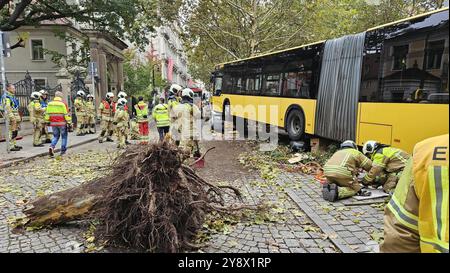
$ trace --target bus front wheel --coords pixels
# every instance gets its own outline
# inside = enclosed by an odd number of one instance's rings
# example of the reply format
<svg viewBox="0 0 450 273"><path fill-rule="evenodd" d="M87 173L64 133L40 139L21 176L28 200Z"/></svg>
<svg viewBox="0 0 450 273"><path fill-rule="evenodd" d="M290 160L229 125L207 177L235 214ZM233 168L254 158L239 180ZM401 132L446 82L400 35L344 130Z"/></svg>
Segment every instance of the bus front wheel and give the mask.
<svg viewBox="0 0 450 273"><path fill-rule="evenodd" d="M301 110L297 109L292 109L294 110L290 111L287 119L286 130L289 136L289 137L292 141L296 141L300 140L303 137L305 129L304 123L305 124L304 116Z"/></svg>

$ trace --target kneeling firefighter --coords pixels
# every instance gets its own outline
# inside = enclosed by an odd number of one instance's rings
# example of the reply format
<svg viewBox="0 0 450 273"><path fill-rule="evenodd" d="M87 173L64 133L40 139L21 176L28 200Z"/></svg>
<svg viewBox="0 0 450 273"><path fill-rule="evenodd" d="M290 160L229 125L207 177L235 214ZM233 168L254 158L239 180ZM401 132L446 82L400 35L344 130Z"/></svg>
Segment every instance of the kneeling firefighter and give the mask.
<svg viewBox="0 0 450 273"><path fill-rule="evenodd" d="M324 167L324 174L328 182L323 187L323 196L325 200L332 202L359 194L362 195L368 195L368 193L362 190L362 188L358 181L359 169L361 168L367 171L371 170L372 162L359 151L357 145L354 141L348 140L341 144L340 148L327 162Z"/></svg>
<svg viewBox="0 0 450 273"><path fill-rule="evenodd" d="M385 145L383 145L376 141L369 141L364 144L363 153L372 160L373 164L371 169L362 180L363 184L375 187L383 186L383 190L387 193L392 193L395 189L401 175L407 163L410 158L409 154L399 149Z"/></svg>

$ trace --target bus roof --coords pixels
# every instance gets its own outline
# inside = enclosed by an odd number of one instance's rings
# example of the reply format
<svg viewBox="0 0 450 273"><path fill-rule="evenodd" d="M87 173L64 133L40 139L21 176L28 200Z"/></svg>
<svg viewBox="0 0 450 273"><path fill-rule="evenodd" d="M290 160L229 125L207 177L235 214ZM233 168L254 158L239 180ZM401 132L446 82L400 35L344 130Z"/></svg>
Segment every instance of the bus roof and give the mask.
<svg viewBox="0 0 450 273"><path fill-rule="evenodd" d="M229 64L235 63L239 62L258 58L266 56L274 55L280 53L289 51L302 48L309 46L320 44L326 42L326 40L323 40L316 42L298 46L282 50L272 52L264 53L254 56L246 58L236 60L222 63L216 65L216 69L219 68L223 68L224 65ZM439 9L425 13L410 17L406 18L400 20L385 24L368 29L367 31L371 31L389 26L404 22L410 20L433 14L436 13L450 9L448 8L450 7L446 7Z"/></svg>

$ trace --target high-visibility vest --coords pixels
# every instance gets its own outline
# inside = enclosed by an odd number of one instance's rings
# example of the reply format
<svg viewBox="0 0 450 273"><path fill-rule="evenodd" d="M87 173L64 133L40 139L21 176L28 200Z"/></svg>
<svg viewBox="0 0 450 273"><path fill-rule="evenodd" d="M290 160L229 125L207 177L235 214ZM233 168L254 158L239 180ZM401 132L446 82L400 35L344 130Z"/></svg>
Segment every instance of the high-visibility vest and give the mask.
<svg viewBox="0 0 450 273"><path fill-rule="evenodd" d="M414 150L413 158L409 162L400 181L409 183L400 183L387 207L395 217L397 221L420 236L420 248L421 252L430 253L449 253L449 153L448 149L449 145L449 134L428 139L418 144L417 144ZM413 181L414 190L418 200L418 216L405 206L408 192Z"/></svg>
<svg viewBox="0 0 450 273"><path fill-rule="evenodd" d="M140 102L134 106L135 110L136 110L137 118L137 122L148 122L148 106L146 103L141 101L142 102ZM145 115L147 118L144 118Z"/></svg>
<svg viewBox="0 0 450 273"><path fill-rule="evenodd" d="M170 126L169 107L167 104L158 104L153 110L153 111L152 115L156 122L157 127L165 127Z"/></svg>
<svg viewBox="0 0 450 273"><path fill-rule="evenodd" d="M64 126L68 123L71 123L71 117L69 113L68 114L68 109L67 104L62 101L62 98L58 97L55 97L54 100L49 103L46 109L45 120L48 122L50 122L50 126Z"/></svg>

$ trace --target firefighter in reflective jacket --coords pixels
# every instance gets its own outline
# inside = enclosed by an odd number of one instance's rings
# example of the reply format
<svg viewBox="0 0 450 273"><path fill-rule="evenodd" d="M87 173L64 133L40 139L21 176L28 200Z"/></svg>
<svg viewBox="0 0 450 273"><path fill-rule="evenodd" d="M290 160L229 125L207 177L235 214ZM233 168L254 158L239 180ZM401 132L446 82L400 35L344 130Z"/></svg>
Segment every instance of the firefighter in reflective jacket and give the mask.
<svg viewBox="0 0 450 273"><path fill-rule="evenodd" d="M81 90L77 92L76 100L75 98L74 102L75 112L77 120L76 135L78 136L82 136L86 134L87 133L86 128L87 130L86 119L86 110L85 97L86 95L84 91Z"/></svg>
<svg viewBox="0 0 450 273"><path fill-rule="evenodd" d="M106 137L106 141L111 142L113 142L112 137L114 130L113 122L114 116L114 111L116 107L114 101L113 102L114 97L113 93L110 92L106 94L106 96L105 100L103 100L99 106L98 111L98 115L101 119L101 125L100 123L101 132L98 139L99 143L103 143L105 137Z"/></svg>
<svg viewBox="0 0 450 273"><path fill-rule="evenodd" d="M165 136L169 131L170 126L169 107L168 105L163 102L165 102L164 98L160 98L160 102L153 110L152 115L156 122L156 124L159 134L160 141L163 141Z"/></svg>
<svg viewBox="0 0 450 273"><path fill-rule="evenodd" d="M114 118L114 125L116 126L116 130L118 141L118 149L122 149L126 147L126 143L127 135L128 130L129 116L128 112L124 110L126 103L127 105L127 100L122 98L117 101L117 106Z"/></svg>
<svg viewBox="0 0 450 273"><path fill-rule="evenodd" d="M359 194L363 195L368 193L363 192L358 180L359 169L361 168L367 171L371 170L372 164L371 160L364 156L358 149L357 145L354 141L348 140L341 144L340 150L333 154L333 155L324 166L324 174L328 181L323 187L323 198L328 201L333 202Z"/></svg>
<svg viewBox="0 0 450 273"><path fill-rule="evenodd" d="M3 114L5 118L9 120L9 132L10 145L9 147L10 151L19 151L23 148L17 145L16 139L20 128L20 124L22 120L19 114L19 108L20 104L18 99L15 96L15 86L11 84L7 83L6 89L6 93L1 97L0 106L1 110L6 112L3 113L7 113L7 115Z"/></svg>
<svg viewBox="0 0 450 273"><path fill-rule="evenodd" d="M363 179L363 184L378 187L379 185L383 185L383 190L388 193L391 193L395 188L405 166L410 157L410 155L399 149L383 145L375 141L369 141L364 144L363 151L364 154L372 159L372 168Z"/></svg>
<svg viewBox="0 0 450 273"><path fill-rule="evenodd" d="M30 115L30 121L33 125L33 146L36 147L43 147L41 136L43 131L43 127L45 126L45 122L44 117L46 108L42 108L40 101L41 93L37 92L32 92L31 97L30 95L31 101L28 106L28 110Z"/></svg>
<svg viewBox="0 0 450 273"><path fill-rule="evenodd" d="M176 118L174 114L174 109L180 102L181 101L179 97L178 96L179 92L183 91L182 90L182 88L180 85L176 84L172 84L169 89L168 102L167 104L169 109L169 113L172 123Z"/></svg>
<svg viewBox="0 0 450 273"><path fill-rule="evenodd" d="M88 94L90 95L87 95L87 99L85 103L86 109L86 133L91 134L95 134L95 112L94 97L92 94Z"/></svg>
<svg viewBox="0 0 450 273"><path fill-rule="evenodd" d="M413 156L408 162L390 202L385 209L384 224L384 242L381 246L381 252L411 252L434 253L449 253L449 150L449 134L422 141L415 146Z"/></svg>
<svg viewBox="0 0 450 273"><path fill-rule="evenodd" d="M200 119L201 113L197 106L193 104L193 98L194 94L192 90L187 88L182 91L182 99L181 103L177 105L174 109L175 118L175 122L171 124L171 136L179 143L180 147L190 154L198 158L200 153L198 137L199 128L194 128L196 121Z"/></svg>
<svg viewBox="0 0 450 273"><path fill-rule="evenodd" d="M48 128L46 124L44 124L41 137L43 143L51 143L51 141L53 137L53 133L49 132ZM45 111L48 105L48 97L49 93L45 90L40 90L39 92L41 95L40 102L43 109L45 113Z"/></svg>
<svg viewBox="0 0 450 273"><path fill-rule="evenodd" d="M140 139L144 145L145 144L148 143L149 139L149 128L148 107L147 103L144 102L144 99L141 95L138 99L139 101L134 107L136 111L137 123L138 121L139 129Z"/></svg>

